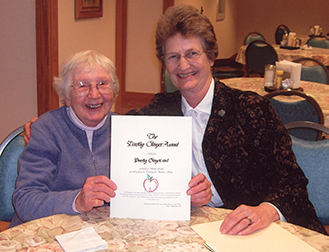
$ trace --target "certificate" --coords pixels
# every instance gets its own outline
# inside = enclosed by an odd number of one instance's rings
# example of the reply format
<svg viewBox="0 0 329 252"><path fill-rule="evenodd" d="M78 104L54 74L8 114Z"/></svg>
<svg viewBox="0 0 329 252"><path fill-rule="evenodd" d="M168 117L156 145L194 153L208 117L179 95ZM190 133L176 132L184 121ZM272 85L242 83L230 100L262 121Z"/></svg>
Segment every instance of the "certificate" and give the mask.
<svg viewBox="0 0 329 252"><path fill-rule="evenodd" d="M188 189L188 183L191 179L192 155L192 121L190 117L146 116L112 116L111 120L111 151L110 178L117 184L116 196L110 200L110 217L140 219L169 220L190 220L190 197L185 193Z"/></svg>

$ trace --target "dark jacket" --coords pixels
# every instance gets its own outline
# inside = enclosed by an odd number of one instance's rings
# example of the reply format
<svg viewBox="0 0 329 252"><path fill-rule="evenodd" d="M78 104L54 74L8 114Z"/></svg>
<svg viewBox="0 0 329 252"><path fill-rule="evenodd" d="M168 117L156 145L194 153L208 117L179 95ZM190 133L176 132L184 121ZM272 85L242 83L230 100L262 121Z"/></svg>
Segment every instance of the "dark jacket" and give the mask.
<svg viewBox="0 0 329 252"><path fill-rule="evenodd" d="M291 147L291 140L282 122L275 112L269 100L253 92L233 89L216 80L212 109L202 143L203 154L210 177L224 204L223 208L234 209L242 204L256 206L263 202L269 202L275 205L289 222L326 234L326 231L318 219L312 203L309 201L306 186L308 181L303 172L298 165ZM179 90L173 93L160 93L156 95L149 105L137 110L131 111L127 114L148 115L183 116L181 108L181 94Z"/></svg>

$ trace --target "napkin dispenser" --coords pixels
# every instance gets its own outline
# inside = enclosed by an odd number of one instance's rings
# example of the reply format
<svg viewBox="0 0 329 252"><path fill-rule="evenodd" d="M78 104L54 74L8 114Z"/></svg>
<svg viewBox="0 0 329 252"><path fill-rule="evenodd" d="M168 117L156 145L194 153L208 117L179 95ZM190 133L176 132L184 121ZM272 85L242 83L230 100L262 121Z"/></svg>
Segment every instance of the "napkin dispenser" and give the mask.
<svg viewBox="0 0 329 252"><path fill-rule="evenodd" d="M300 85L301 73L302 66L300 63L296 63L285 60L277 62L276 63L276 69L278 70L282 70L284 71L284 75L283 80L286 78L290 78L292 80L292 84L291 88L294 89L298 89Z"/></svg>

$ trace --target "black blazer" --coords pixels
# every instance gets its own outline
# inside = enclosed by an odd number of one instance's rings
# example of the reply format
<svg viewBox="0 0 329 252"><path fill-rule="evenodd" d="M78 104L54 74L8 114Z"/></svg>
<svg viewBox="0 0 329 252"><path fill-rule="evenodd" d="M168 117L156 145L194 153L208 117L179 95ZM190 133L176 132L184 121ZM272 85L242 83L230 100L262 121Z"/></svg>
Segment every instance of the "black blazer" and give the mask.
<svg viewBox="0 0 329 252"><path fill-rule="evenodd" d="M269 202L277 207L289 222L326 234L326 231L318 219L312 203L309 201L306 186L308 181L303 172L298 165L291 147L291 140L282 122L275 112L269 100L253 92L233 89L216 80L211 114L206 128L202 144L204 158L207 169L214 185L224 203L224 208L233 209L242 204L256 206L263 202ZM132 110L127 114L143 115L183 116L181 108L181 94L179 90L173 93L160 93L155 96L149 105L137 110Z"/></svg>

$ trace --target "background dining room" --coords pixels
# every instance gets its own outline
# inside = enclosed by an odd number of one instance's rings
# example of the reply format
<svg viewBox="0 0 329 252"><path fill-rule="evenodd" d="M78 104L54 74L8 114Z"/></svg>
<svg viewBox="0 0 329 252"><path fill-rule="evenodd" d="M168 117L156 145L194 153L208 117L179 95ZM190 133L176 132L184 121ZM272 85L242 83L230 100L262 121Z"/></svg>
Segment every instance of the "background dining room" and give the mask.
<svg viewBox="0 0 329 252"><path fill-rule="evenodd" d="M0 26L1 34L1 98L0 103L1 107L0 116L2 122L0 126L0 139L4 139L11 131L20 126L38 114L37 95L37 81L36 52L38 45L36 41L36 21L35 17L38 11L35 0L21 1L4 0L0 12L1 22ZM318 24L322 27L324 35L329 32L329 6L326 0L311 1L305 0L295 1L225 0L225 19L216 21L217 9L217 0L175 0L170 2L175 5L182 4L190 4L203 11L213 24L218 38L219 48L219 58L227 58L235 54L242 44L245 36L251 31L257 31L263 34L267 41L272 44L275 42L274 32L278 25L285 24L298 35L308 36L310 26ZM135 97L146 97L146 101L155 93L160 92L161 88L160 82L161 66L155 56L154 35L156 22L163 10L163 0L129 0L121 2L127 2L127 38L125 63L126 69L122 92L126 92L128 99ZM74 0L46 0L57 6L58 30L58 36L54 43L58 45L58 65L60 65L66 57L78 51L89 49L94 49L106 55L116 63L118 55L116 49L116 17L121 14L116 10L117 2L113 0L103 0L103 16L98 18L92 18L76 20L74 16L75 10ZM124 101L120 112L125 112ZM134 106L139 106L138 101Z"/></svg>

